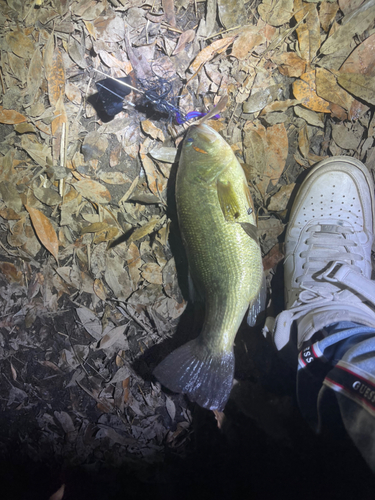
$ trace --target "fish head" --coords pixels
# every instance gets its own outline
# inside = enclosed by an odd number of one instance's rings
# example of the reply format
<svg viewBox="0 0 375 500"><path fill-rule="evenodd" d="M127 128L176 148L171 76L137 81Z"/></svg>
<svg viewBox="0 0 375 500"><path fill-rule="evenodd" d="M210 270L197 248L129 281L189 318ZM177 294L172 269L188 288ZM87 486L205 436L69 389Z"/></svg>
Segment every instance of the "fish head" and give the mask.
<svg viewBox="0 0 375 500"><path fill-rule="evenodd" d="M184 140L181 156L180 165L188 165L191 176L199 178L200 182L205 181L209 183L214 182L227 166L234 159L234 153L226 141L221 137L219 133L205 123L197 125L192 125L189 129Z"/></svg>

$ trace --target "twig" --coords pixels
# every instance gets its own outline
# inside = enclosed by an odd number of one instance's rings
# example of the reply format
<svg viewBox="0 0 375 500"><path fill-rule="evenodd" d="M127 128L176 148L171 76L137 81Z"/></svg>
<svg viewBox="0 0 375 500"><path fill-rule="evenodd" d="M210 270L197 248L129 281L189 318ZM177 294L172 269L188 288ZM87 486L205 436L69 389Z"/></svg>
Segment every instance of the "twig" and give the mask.
<svg viewBox="0 0 375 500"><path fill-rule="evenodd" d="M91 68L95 71L117 82L122 85L132 89L133 90L139 93L144 94L145 92L130 85L126 83L103 72L94 68Z"/></svg>

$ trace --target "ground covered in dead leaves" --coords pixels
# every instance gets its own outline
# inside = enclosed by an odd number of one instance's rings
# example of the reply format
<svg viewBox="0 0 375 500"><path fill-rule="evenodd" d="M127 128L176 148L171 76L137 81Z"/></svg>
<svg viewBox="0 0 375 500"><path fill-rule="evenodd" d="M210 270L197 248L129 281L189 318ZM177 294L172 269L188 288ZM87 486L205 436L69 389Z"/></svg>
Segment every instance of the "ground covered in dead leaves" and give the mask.
<svg viewBox="0 0 375 500"><path fill-rule="evenodd" d="M174 116L163 115L135 90L125 98L123 111L111 119L98 99L95 83L108 75L119 78L130 74L136 86L161 76L171 82L170 102L184 113L194 110L208 112L224 95L229 97L227 109L209 124L222 133L242 162L258 212L258 223L270 298L269 315L282 309L282 237L292 196L305 171L323 157L342 154L359 158L375 171L374 117L375 93L375 5L371 0L266 0L260 1L122 0L1 0L0 5L1 46L0 169L0 402L0 497L7 499L186 498L196 494L206 498L274 498L281 493L291 498L373 498L374 481L357 451L343 436L314 436L299 414L295 399L295 376L259 332L241 328L235 345L237 383L224 415L214 415L161 388L152 375L153 368L171 350L198 333L200 318L188 301L186 261L178 232L173 191L179 148L186 125L177 125Z"/></svg>

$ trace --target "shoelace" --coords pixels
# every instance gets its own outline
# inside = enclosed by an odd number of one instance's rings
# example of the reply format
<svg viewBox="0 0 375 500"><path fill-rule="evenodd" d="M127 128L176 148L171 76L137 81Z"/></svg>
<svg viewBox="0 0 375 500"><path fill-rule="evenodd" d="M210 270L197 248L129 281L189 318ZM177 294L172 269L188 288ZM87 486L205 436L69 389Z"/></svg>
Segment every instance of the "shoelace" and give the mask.
<svg viewBox="0 0 375 500"><path fill-rule="evenodd" d="M296 280L301 290L294 305L289 309L283 311L276 318L273 330L275 343L279 350L287 342L293 322L305 316L313 310L321 310L327 307L331 307L336 302L338 308L348 308L353 306L361 310L375 326L375 282L363 276L359 267L354 263L363 260L363 256L352 251L358 246L355 241L347 239L347 235L354 234L350 227L337 224L330 225L318 224L308 228L306 232L309 233L305 242L309 246L308 250L301 252L301 258L307 259L303 266L303 274L298 276ZM327 283L335 285L339 288L326 287ZM367 299L369 307L365 305L362 298Z"/></svg>
<svg viewBox="0 0 375 500"><path fill-rule="evenodd" d="M360 272L359 267L354 262L363 260L362 255L353 252L357 246L356 242L346 238L346 236L354 233L350 227L337 224L318 224L309 227L306 232L309 233L308 237L305 242L309 249L301 252L300 257L307 260L302 267L304 273L296 278L296 282L307 287L314 285L318 285L320 280L317 281L315 274L320 273L327 267L327 263L338 262L349 264L358 272Z"/></svg>

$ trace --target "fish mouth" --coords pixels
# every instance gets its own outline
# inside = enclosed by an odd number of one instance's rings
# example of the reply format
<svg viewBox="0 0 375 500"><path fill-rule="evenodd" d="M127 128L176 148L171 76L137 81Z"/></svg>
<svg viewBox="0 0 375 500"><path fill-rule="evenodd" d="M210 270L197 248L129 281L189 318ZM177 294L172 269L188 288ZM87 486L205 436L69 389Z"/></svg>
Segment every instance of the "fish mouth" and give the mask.
<svg viewBox="0 0 375 500"><path fill-rule="evenodd" d="M189 138L191 137L192 139L201 141L207 144L212 144L217 141L220 136L218 137L219 134L209 126L203 123L198 125L193 125L189 134Z"/></svg>

